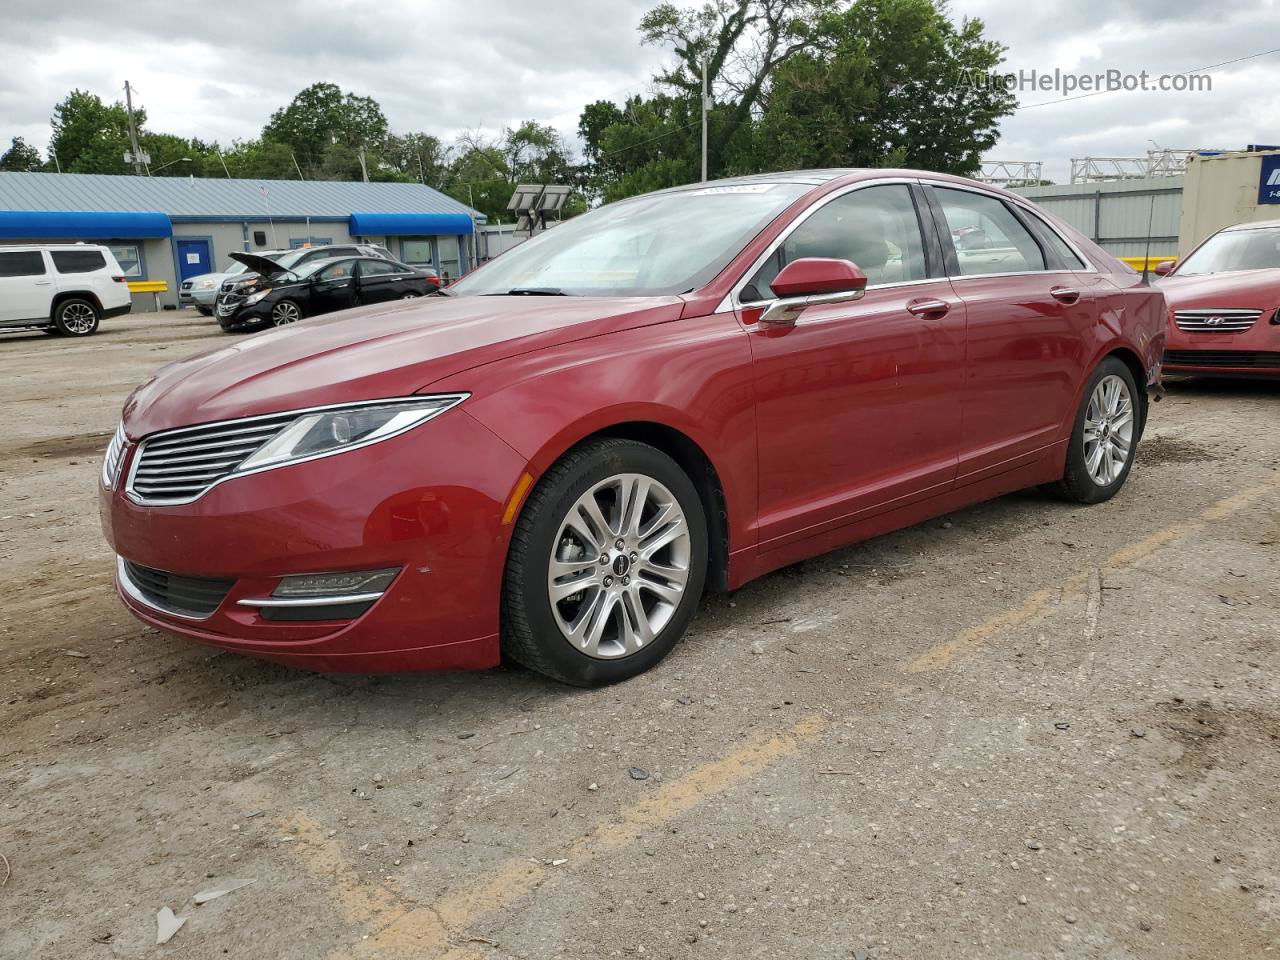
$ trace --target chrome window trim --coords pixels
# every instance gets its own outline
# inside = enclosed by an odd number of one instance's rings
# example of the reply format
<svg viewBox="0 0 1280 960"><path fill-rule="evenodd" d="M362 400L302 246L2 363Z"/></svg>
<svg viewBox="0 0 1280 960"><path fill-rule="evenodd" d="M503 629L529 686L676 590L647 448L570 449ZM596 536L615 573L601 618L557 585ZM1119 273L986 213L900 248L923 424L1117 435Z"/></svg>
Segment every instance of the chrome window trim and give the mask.
<svg viewBox="0 0 1280 960"><path fill-rule="evenodd" d="M169 616L193 622L201 622L209 620L221 607L222 603L206 616L197 616L187 613L183 613L154 603L145 597L129 577L125 560L121 555L117 555L117 581L123 593L133 601L147 608Z"/></svg>
<svg viewBox="0 0 1280 960"><path fill-rule="evenodd" d="M125 495L134 503L155 508L186 505L196 501L221 484L230 480L254 475L284 467L307 463L359 449L399 436L451 410L470 397L471 393L447 393L413 395L347 403L337 403L206 423L157 432L142 439L133 455L124 489ZM412 424L389 434L347 445L331 451L242 471L232 471L221 477L193 496L179 499L149 500L133 492L134 480L148 443L160 439L168 440L176 436L228 424L244 424L288 416L296 418L318 412L365 407L387 406L431 399L453 401L450 405L427 420Z"/></svg>
<svg viewBox="0 0 1280 960"><path fill-rule="evenodd" d="M918 181L922 186L928 186L937 189L953 189L976 194L1012 204L1020 208L1023 212L1037 217L1046 229L1050 230L1070 248L1085 266L1083 270L1068 269L1062 270L1025 271L1013 273L991 274L955 275L949 279L965 279L981 277L1031 275L1062 272L1075 273L1099 273L1095 264L1073 243L1059 231L1025 199L1016 195L1006 196L994 193L977 186L940 181L921 177Z"/></svg>
<svg viewBox="0 0 1280 960"><path fill-rule="evenodd" d="M740 293L750 279L789 237L797 229L819 210L828 204L855 191L875 186L894 185L912 185L920 182L917 178L894 177L860 181L850 184L820 198L800 213L771 243L766 249L743 273L715 309L714 314L733 312L746 305L740 301ZM868 285L867 291L917 285L927 283L945 282L945 276L911 281L901 281L896 283ZM775 297L770 299L750 302L750 308L767 307L779 299ZM922 244L927 241L922 232Z"/></svg>

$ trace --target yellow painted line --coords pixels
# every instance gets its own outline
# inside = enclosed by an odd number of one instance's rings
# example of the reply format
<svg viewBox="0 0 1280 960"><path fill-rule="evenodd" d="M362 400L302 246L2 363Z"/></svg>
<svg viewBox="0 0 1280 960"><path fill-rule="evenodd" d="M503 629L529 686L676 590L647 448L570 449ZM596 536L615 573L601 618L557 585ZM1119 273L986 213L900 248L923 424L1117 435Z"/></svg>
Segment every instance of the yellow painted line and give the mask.
<svg viewBox="0 0 1280 960"><path fill-rule="evenodd" d="M933 671L947 666L960 655L972 651L1010 629L1036 621L1049 611L1055 591L1064 599L1081 595L1088 587L1089 573L1077 573L1063 580L1056 591L1047 589L1035 592L1019 607L998 614L936 646L910 661L903 668L904 672L913 673ZM1100 567L1103 575L1113 574L1133 565L1163 547L1184 538L1209 523L1223 519L1247 507L1266 494L1280 487L1280 480L1271 480L1251 486L1217 502L1193 517L1172 524L1120 549L1105 560Z"/></svg>
<svg viewBox="0 0 1280 960"><path fill-rule="evenodd" d="M486 875L425 906L390 901L392 896L381 888L367 889L355 869L343 861L334 841L318 833L318 825L298 816L290 825L299 837L298 852L311 873L330 882L340 907L349 919L368 924L372 932L357 944L330 954L332 960L344 960L349 957L397 957L415 960L469 960L486 955L467 943L468 929L532 892L560 868L521 858L508 860ZM600 824L554 853L556 859L565 858L572 867L636 842L638 830L667 823L711 797L721 794L795 752L827 725L823 718L811 715L781 734L753 739L722 758L700 765L681 777L663 784L609 822Z"/></svg>

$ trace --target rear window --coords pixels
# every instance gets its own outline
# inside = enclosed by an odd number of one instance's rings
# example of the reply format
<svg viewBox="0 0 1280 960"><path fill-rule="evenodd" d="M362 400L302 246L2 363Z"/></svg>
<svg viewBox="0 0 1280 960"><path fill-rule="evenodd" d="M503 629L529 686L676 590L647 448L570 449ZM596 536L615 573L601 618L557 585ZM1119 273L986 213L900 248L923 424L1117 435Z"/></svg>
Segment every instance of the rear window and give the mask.
<svg viewBox="0 0 1280 960"><path fill-rule="evenodd" d="M50 251L57 272L64 274L86 273L106 268L105 258L100 251L89 250L81 251Z"/></svg>
<svg viewBox="0 0 1280 960"><path fill-rule="evenodd" d="M44 275L46 271L40 251L15 251L13 252L0 252L0 277L16 277Z"/></svg>

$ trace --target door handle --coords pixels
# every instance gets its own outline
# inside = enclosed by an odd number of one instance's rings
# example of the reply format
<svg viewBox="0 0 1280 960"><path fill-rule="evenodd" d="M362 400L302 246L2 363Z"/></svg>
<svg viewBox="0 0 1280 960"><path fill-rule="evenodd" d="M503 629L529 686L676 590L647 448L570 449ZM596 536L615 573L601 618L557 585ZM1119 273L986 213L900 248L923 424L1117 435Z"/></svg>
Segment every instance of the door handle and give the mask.
<svg viewBox="0 0 1280 960"><path fill-rule="evenodd" d="M1068 305L1074 304L1078 302L1080 298L1080 291L1076 289L1067 287L1057 286L1050 289L1050 294L1053 298L1061 303Z"/></svg>
<svg viewBox="0 0 1280 960"><path fill-rule="evenodd" d="M46 280L44 281L35 281L35 285L45 286L46 285L51 285L52 281Z"/></svg>
<svg viewBox="0 0 1280 960"><path fill-rule="evenodd" d="M909 302L906 306L908 312L923 319L938 320L946 316L950 309L950 305L944 301L933 298L919 298Z"/></svg>

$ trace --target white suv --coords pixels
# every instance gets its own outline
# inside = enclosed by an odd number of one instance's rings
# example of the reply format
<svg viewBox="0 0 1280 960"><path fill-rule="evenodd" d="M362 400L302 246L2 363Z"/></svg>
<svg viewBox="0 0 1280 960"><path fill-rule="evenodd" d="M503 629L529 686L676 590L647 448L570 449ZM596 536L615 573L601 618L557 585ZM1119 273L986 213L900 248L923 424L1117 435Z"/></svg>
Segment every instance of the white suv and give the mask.
<svg viewBox="0 0 1280 960"><path fill-rule="evenodd" d="M16 328L42 328L68 336L86 336L96 332L102 319L130 312L132 302L127 280L114 256L106 246L79 244L0 247L0 330Z"/></svg>

